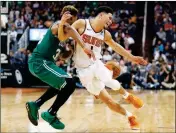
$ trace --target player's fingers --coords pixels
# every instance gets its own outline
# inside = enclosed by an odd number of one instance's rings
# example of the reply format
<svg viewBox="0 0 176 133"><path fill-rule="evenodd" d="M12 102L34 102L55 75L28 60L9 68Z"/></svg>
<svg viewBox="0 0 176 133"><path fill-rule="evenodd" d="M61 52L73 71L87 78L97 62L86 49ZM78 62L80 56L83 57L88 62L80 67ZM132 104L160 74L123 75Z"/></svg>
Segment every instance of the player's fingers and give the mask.
<svg viewBox="0 0 176 133"><path fill-rule="evenodd" d="M144 60L143 60L139 63L142 65L147 65L147 62Z"/></svg>
<svg viewBox="0 0 176 133"><path fill-rule="evenodd" d="M70 11L66 11L63 15L68 14L70 14Z"/></svg>
<svg viewBox="0 0 176 133"><path fill-rule="evenodd" d="M62 17L67 20L68 19L72 16L69 14L67 14Z"/></svg>
<svg viewBox="0 0 176 133"><path fill-rule="evenodd" d="M143 65L147 65L148 64L146 60L142 59L142 61Z"/></svg>

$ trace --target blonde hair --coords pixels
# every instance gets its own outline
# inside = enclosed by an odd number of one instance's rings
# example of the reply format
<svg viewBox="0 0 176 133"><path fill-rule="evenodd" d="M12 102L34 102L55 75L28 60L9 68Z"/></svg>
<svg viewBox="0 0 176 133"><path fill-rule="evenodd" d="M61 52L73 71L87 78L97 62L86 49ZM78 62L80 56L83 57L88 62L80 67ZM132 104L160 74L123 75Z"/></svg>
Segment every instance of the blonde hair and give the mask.
<svg viewBox="0 0 176 133"><path fill-rule="evenodd" d="M78 12L78 8L77 10L74 6L70 5L67 5L66 7L65 5L61 12L61 16L62 15L66 12L69 11L71 15L76 16L77 16Z"/></svg>

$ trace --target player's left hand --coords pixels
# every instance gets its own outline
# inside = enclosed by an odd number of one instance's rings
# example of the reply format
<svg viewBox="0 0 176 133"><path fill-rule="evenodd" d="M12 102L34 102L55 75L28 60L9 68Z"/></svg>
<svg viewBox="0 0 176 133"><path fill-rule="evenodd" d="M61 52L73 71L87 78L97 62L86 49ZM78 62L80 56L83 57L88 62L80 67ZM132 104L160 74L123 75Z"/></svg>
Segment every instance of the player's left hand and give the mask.
<svg viewBox="0 0 176 133"><path fill-rule="evenodd" d="M141 57L139 56L133 56L131 61L136 64L141 65L147 65L149 63Z"/></svg>
<svg viewBox="0 0 176 133"><path fill-rule="evenodd" d="M72 16L69 11L68 11L64 13L61 18L60 23L61 24L66 24L68 19L70 19Z"/></svg>

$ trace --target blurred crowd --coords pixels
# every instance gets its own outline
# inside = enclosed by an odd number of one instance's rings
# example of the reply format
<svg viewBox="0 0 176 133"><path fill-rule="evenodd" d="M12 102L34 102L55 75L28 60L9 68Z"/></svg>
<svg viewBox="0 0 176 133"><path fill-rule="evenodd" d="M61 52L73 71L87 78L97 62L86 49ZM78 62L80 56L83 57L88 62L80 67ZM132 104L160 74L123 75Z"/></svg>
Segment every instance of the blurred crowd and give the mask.
<svg viewBox="0 0 176 133"><path fill-rule="evenodd" d="M24 1L9 1L9 5L10 9L8 19L8 25L10 37L10 53L9 57L12 64L17 64L17 66L26 66L28 58L31 54L31 51L26 49L16 49L16 45L23 33L26 27L35 28L47 28L55 21L60 20L60 13L63 6L70 4L75 6L80 12L78 17L87 19L94 17L95 11L98 6L105 5L112 7L114 10L113 17L113 21L112 25L108 29L111 33L114 40L124 47L124 48L130 52L132 50L131 46L135 45L137 16L135 12L136 2L119 2L118 7L112 2L99 1L95 2L79 2L75 1L71 2L62 2ZM138 66L129 62L125 59L114 52L111 48L106 45L102 45L102 53L103 57L102 60L105 64L108 61L113 60L117 61L121 67L121 76L117 78L122 84L125 88L142 89L140 88L147 89L172 89L176 87L175 80L176 75L176 71L174 65L175 60L174 55L174 51L176 47L176 10L171 9L171 5L167 2L156 2L154 9L155 20L154 21L154 31L156 34L153 40L153 60L149 63L147 67ZM61 60L56 62L56 64L66 70L67 72L76 77L76 72L73 61L71 60L65 62ZM78 88L83 86L78 82Z"/></svg>

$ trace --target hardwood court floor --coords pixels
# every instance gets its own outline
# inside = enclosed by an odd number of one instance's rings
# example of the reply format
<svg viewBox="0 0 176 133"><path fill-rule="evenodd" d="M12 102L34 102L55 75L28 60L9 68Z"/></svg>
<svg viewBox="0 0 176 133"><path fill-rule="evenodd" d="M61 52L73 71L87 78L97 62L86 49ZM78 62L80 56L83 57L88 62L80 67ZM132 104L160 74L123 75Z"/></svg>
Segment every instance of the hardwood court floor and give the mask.
<svg viewBox="0 0 176 133"><path fill-rule="evenodd" d="M61 121L65 123L66 126L64 130L55 130L40 118L39 121L39 126L36 127L31 124L28 119L27 114L25 107L25 102L32 100L36 100L46 89L30 89L6 88L1 90L1 132L164 132L162 133L171 132L175 132L175 91L142 91L139 93L134 93L143 99L145 103L145 105L142 109L138 110L133 107L133 106L128 104L121 101L121 96L116 93L109 91L114 99L121 102L124 107L133 113L137 116L140 122L141 126L140 130L130 130L127 119L125 117L113 112L103 104L100 100L96 99L85 90L83 89L77 89L62 108L59 111L57 115L61 117ZM52 103L55 98L53 98L42 106L39 111L40 113L45 110L49 108Z"/></svg>

